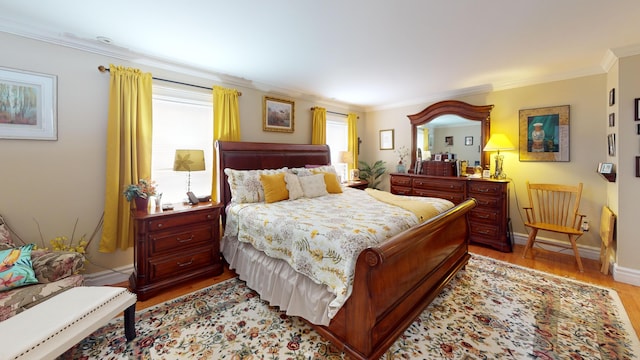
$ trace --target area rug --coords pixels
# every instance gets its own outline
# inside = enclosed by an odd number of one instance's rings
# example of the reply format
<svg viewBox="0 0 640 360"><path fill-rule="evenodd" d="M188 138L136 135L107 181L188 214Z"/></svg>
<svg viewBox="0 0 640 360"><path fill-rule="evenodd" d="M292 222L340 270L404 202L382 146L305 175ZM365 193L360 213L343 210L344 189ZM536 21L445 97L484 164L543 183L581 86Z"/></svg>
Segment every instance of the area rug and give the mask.
<svg viewBox="0 0 640 360"><path fill-rule="evenodd" d="M611 290L546 274L473 254L468 264L384 355L382 359L638 359L640 344L617 294ZM263 301L240 280L234 278L137 313L137 338L128 344L124 338L123 318L116 318L62 355L61 359L265 359L342 359L347 357L322 338L300 318L288 316Z"/></svg>

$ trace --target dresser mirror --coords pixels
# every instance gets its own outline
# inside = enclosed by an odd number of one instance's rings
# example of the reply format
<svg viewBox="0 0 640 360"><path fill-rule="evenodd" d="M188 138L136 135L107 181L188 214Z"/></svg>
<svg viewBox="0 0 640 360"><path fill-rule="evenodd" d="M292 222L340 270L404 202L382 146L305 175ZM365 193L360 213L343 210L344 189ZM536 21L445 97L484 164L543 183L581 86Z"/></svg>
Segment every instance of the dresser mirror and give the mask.
<svg viewBox="0 0 640 360"><path fill-rule="evenodd" d="M408 115L412 128L411 169L415 166L418 144L422 145L430 141L429 147L421 149L423 159L427 158L424 150L429 150L433 153L448 152L463 156L459 159L470 161L469 165L473 166L477 160L484 169L489 163L490 154L482 150L490 137L490 112L494 105L484 105L478 106L455 100L448 100L433 104L416 114ZM464 128L463 132L457 132L457 136L443 136L439 139L438 132L451 134L455 132L455 127ZM424 140L425 129L434 129L427 140ZM477 127L469 126L477 123Z"/></svg>

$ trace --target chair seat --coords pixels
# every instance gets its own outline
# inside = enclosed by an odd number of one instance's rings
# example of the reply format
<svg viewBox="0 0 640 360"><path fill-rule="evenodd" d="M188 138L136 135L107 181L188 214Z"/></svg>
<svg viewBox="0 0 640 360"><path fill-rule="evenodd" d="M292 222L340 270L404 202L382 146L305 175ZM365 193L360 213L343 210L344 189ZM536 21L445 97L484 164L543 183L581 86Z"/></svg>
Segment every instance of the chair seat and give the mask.
<svg viewBox="0 0 640 360"><path fill-rule="evenodd" d="M573 229L575 228L552 224L542 223L531 223L525 222L525 226L542 230L550 231L554 232L563 233L574 235L582 235L584 231Z"/></svg>

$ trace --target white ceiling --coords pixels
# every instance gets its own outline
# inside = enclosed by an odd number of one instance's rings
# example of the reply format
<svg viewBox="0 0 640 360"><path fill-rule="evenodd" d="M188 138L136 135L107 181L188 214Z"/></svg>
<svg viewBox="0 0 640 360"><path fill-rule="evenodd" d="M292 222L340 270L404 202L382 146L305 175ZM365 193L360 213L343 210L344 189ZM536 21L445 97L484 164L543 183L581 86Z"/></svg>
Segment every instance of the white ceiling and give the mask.
<svg viewBox="0 0 640 360"><path fill-rule="evenodd" d="M502 89L605 72L616 55L640 54L640 0L628 0L315 0L189 0L185 1L151 0L114 0L106 2L71 0L42 1L0 0L0 30L67 45L71 44L140 63L166 67L219 80L292 96L342 103L365 109L373 109L420 103L466 93ZM111 39L113 45L106 45L96 40L99 35Z"/></svg>

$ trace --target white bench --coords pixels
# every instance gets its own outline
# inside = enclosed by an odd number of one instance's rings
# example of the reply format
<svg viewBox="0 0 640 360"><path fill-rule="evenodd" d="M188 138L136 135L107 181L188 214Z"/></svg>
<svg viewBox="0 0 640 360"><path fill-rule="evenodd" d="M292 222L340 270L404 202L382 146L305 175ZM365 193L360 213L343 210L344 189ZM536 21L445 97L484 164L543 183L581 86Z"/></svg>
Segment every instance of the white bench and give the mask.
<svg viewBox="0 0 640 360"><path fill-rule="evenodd" d="M125 325L125 335L128 342L135 337L135 311L136 295L121 287L95 286L97 287L74 287L16 315L0 323L0 359L54 359L58 356L107 323L118 314L124 311Z"/></svg>

